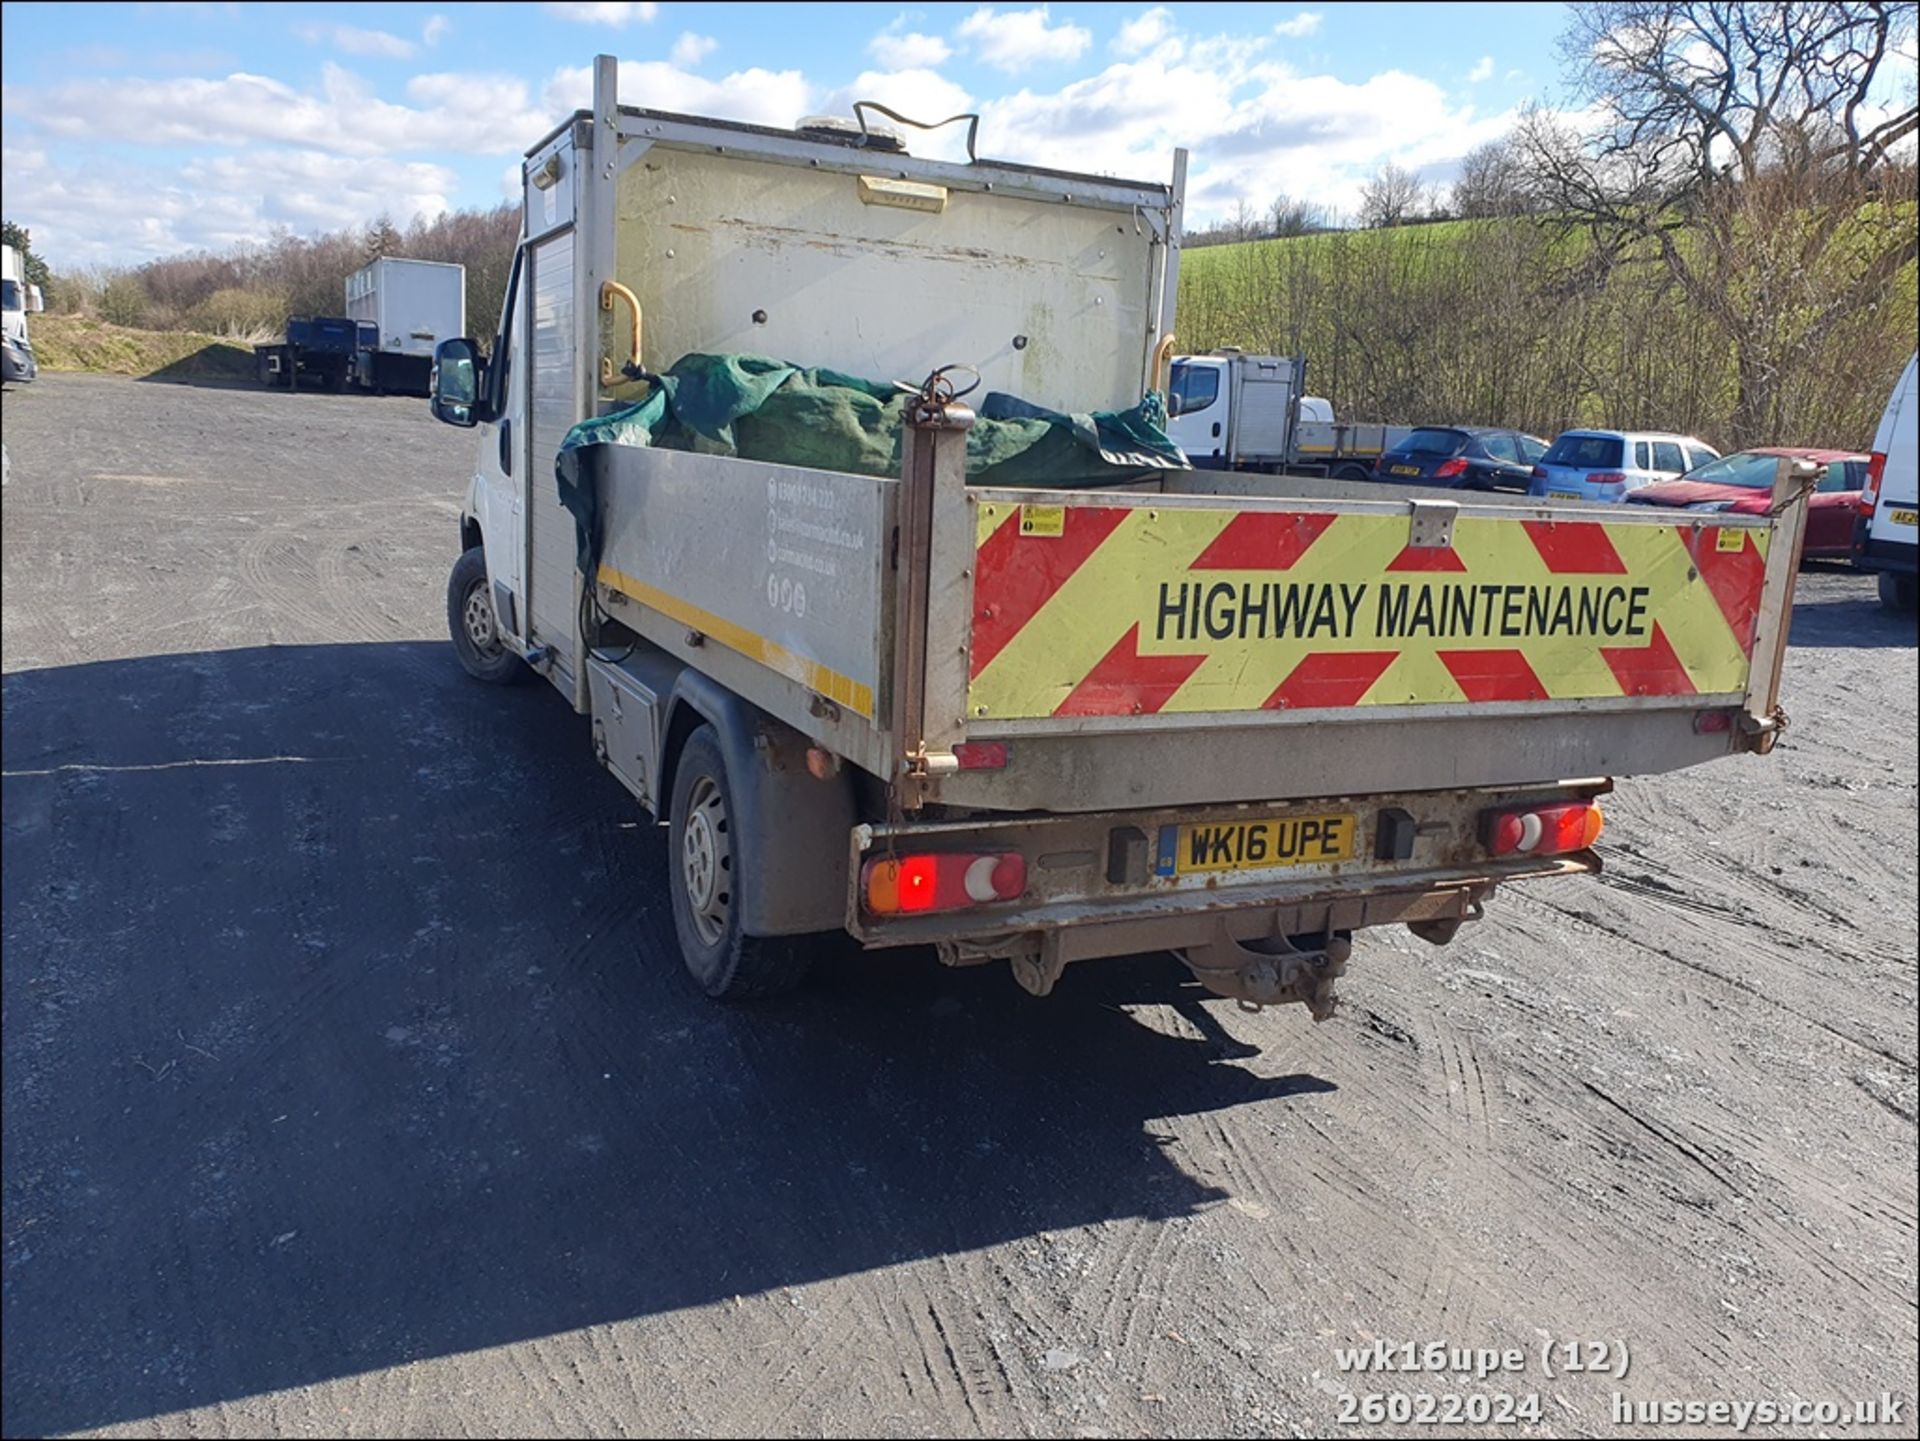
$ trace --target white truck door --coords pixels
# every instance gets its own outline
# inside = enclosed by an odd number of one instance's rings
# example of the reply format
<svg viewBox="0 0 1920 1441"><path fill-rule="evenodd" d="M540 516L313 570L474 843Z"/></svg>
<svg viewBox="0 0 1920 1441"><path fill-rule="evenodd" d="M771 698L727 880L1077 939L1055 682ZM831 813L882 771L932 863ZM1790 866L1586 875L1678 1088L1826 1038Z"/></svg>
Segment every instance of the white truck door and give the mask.
<svg viewBox="0 0 1920 1441"><path fill-rule="evenodd" d="M1227 360L1211 357L1180 357L1174 361L1169 385L1171 417L1167 433L1197 468L1226 468L1231 397L1226 382Z"/></svg>
<svg viewBox="0 0 1920 1441"><path fill-rule="evenodd" d="M493 364L506 367L500 383L504 404L499 422L482 427L475 481L475 515L481 524L499 628L523 646L527 644L526 590L524 580L526 489L530 472L526 415L529 380L525 357L525 316L527 308L522 291L522 263L516 260Z"/></svg>

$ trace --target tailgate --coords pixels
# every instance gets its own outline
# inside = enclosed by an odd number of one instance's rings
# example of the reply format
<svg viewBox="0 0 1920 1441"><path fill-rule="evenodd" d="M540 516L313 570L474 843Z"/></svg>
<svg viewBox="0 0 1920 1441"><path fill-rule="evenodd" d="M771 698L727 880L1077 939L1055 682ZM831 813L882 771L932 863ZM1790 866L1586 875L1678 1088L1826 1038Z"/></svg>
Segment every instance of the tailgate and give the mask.
<svg viewBox="0 0 1920 1441"><path fill-rule="evenodd" d="M1036 498L1032 493L977 491L966 709L969 735L1032 735L1117 727L1279 724L1311 718L1554 712L1573 706L1639 709L1738 705L1762 723L1774 708L1773 691L1804 506L1790 505L1782 517L1677 517L1652 511L1526 503L1255 501L1224 505L1214 496Z"/></svg>

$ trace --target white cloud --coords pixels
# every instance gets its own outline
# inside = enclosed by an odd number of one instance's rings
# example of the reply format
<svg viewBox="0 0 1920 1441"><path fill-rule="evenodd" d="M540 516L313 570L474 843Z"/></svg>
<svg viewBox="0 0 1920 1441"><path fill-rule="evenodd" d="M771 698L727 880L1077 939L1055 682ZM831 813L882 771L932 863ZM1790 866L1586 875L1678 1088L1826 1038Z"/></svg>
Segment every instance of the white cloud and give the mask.
<svg viewBox="0 0 1920 1441"><path fill-rule="evenodd" d="M650 0L640 0L636 3L623 3L619 0L599 0L550 0L543 8L561 18L587 24L598 24L619 28L635 21L650 22L658 15L658 5Z"/></svg>
<svg viewBox="0 0 1920 1441"><path fill-rule="evenodd" d="M309 44L327 43L348 54L403 59L412 57L416 48L413 42L388 32L349 26L310 26L303 27L298 33Z"/></svg>
<svg viewBox="0 0 1920 1441"><path fill-rule="evenodd" d="M1164 7L1155 7L1124 23L1110 46L1117 53L1126 57L1134 57L1155 49L1171 36L1174 29L1172 13Z"/></svg>
<svg viewBox="0 0 1920 1441"><path fill-rule="evenodd" d="M17 200L31 211L36 247L63 269L101 263L129 263L188 250L264 243L282 226L299 234L360 224L383 212L404 227L417 215L434 216L447 210L458 178L445 166L380 157L346 157L305 150L267 149L193 159L175 168L113 161L81 167L47 165L43 153L8 149L2 158L10 204Z"/></svg>
<svg viewBox="0 0 1920 1441"><path fill-rule="evenodd" d="M1467 81L1471 84L1481 83L1491 78L1494 73L1495 65L1494 57L1490 55L1484 55L1475 65L1467 75Z"/></svg>
<svg viewBox="0 0 1920 1441"><path fill-rule="evenodd" d="M1175 146L1191 149L1188 225L1196 228L1231 211L1241 199L1259 210L1283 193L1351 213L1362 181L1385 159L1417 171L1441 171L1478 144L1508 131L1512 113L1482 117L1470 106L1452 106L1444 90L1428 80L1391 70L1358 84L1259 60L1256 47L1196 44L1177 63L1157 56L1115 65L1049 93L1021 92L985 103L981 132L981 153L1057 167L1152 180L1166 176Z"/></svg>
<svg viewBox="0 0 1920 1441"><path fill-rule="evenodd" d="M758 68L732 73L717 81L696 76L663 61L621 61L618 68L619 93L625 103L690 114L703 115L787 128L809 113L813 91L799 70L772 72ZM590 104L593 92L590 67L566 67L556 72L542 94L547 115L557 117ZM551 124L550 120L520 140L521 148Z"/></svg>
<svg viewBox="0 0 1920 1441"><path fill-rule="evenodd" d="M1009 73L1016 73L1036 63L1073 61L1091 46L1091 31L1068 22L1053 26L1047 6L1027 10L1001 12L987 6L977 9L958 25L956 34L971 42L975 53L983 62Z"/></svg>
<svg viewBox="0 0 1920 1441"><path fill-rule="evenodd" d="M951 47L939 36L904 31L898 28L905 18L901 17L889 29L874 36L868 46L869 51L886 71L902 71L931 69L945 63L952 54Z"/></svg>
<svg viewBox="0 0 1920 1441"><path fill-rule="evenodd" d="M692 68L719 46L717 39L689 31L681 33L670 52L670 61L673 65L684 68Z"/></svg>
<svg viewBox="0 0 1920 1441"><path fill-rule="evenodd" d="M554 112L532 106L526 84L514 77L467 74L422 74L406 82L410 106L380 100L360 76L331 63L324 66L320 91L302 91L269 77L238 73L215 79L184 77L156 80L125 78L75 79L42 87L12 86L4 93L5 110L31 120L42 132L84 141L113 140L167 146L203 145L227 149L257 141L303 147L334 154L364 156L448 153L492 154L517 152L550 127Z"/></svg>
<svg viewBox="0 0 1920 1441"><path fill-rule="evenodd" d="M1287 38L1305 38L1319 33L1324 16L1319 12L1303 11L1289 19L1278 23L1273 27L1274 33Z"/></svg>
<svg viewBox="0 0 1920 1441"><path fill-rule="evenodd" d="M429 16L422 26L422 38L424 43L430 47L435 45L450 32L452 25L450 19L445 15L437 13Z"/></svg>

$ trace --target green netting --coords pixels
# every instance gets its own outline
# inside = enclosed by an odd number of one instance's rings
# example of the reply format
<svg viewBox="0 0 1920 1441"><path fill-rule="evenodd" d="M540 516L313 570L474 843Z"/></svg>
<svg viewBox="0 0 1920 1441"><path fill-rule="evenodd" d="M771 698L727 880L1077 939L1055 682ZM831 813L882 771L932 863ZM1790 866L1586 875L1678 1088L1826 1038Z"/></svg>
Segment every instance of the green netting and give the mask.
<svg viewBox="0 0 1920 1441"><path fill-rule="evenodd" d="M582 453L599 446L651 446L882 477L900 475L908 394L894 385L752 355L694 353L677 360L644 401L581 423L568 432L556 464L560 495L579 526L581 570L590 574L596 548L596 496L583 479ZM1190 468L1186 458L1165 434L1166 414L1159 395L1149 392L1139 405L1124 411L1065 415L995 392L982 399L967 440L967 483L1018 488L1095 488L1132 480L1156 471Z"/></svg>

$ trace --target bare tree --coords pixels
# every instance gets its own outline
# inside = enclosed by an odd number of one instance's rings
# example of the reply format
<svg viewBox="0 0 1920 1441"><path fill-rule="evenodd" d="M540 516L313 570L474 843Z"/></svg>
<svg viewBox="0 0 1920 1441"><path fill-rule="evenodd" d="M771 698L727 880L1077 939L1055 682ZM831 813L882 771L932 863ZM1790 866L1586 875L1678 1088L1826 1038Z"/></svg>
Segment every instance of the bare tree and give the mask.
<svg viewBox="0 0 1920 1441"><path fill-rule="evenodd" d="M1269 206L1267 216L1267 233L1275 237L1286 238L1332 229L1330 214L1325 206L1283 194L1276 197Z"/></svg>
<svg viewBox="0 0 1920 1441"><path fill-rule="evenodd" d="M1584 135L1536 109L1518 132L1530 175L1561 223L1583 228L1604 263L1657 265L1691 304L1718 324L1733 352L1737 389L1729 426L1734 444L1761 443L1790 427L1781 403L1789 376L1821 354L1838 326L1888 300L1896 278L1917 256L1911 143L1920 120L1911 89L1891 100L1893 81L1910 63L1899 52L1914 32L1914 3L1723 3L1719 0L1612 0L1578 4L1562 46L1571 74L1603 119Z"/></svg>
<svg viewBox="0 0 1920 1441"><path fill-rule="evenodd" d="M1388 161L1361 187L1360 218L1363 225L1372 228L1401 225L1418 216L1423 206L1425 189L1416 175Z"/></svg>
<svg viewBox="0 0 1920 1441"><path fill-rule="evenodd" d="M1450 209L1459 218L1504 218L1522 214L1526 208L1524 163L1510 140L1502 139L1480 145L1463 157L1460 173L1452 189Z"/></svg>
<svg viewBox="0 0 1920 1441"><path fill-rule="evenodd" d="M398 255L404 247L404 239L388 215L383 214L367 227L364 253L366 261L370 262L385 257Z"/></svg>

